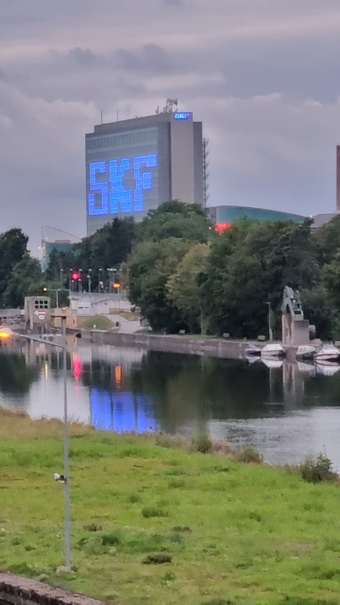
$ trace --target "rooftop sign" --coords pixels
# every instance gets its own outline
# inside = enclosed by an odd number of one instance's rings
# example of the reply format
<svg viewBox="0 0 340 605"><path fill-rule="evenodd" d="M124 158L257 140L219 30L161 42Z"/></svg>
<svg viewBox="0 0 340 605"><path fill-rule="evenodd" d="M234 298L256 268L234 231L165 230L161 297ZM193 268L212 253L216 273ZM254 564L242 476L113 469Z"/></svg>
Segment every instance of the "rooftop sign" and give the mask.
<svg viewBox="0 0 340 605"><path fill-rule="evenodd" d="M192 117L192 113L190 112L178 112L174 113L174 119L179 120L186 120Z"/></svg>

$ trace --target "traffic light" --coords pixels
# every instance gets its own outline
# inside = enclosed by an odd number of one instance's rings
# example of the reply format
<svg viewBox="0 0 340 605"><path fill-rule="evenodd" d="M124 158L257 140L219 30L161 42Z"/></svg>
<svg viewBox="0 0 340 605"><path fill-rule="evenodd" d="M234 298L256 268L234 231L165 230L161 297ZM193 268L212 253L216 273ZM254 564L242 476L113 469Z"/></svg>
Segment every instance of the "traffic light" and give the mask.
<svg viewBox="0 0 340 605"><path fill-rule="evenodd" d="M78 272L73 272L71 275L72 279L74 280L78 280L80 277L80 273Z"/></svg>

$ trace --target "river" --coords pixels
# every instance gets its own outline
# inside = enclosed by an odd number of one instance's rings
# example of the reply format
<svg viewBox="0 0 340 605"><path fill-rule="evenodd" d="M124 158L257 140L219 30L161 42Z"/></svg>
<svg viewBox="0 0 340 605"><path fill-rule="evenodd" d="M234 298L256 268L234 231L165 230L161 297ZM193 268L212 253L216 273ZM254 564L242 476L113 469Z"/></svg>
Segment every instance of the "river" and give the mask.
<svg viewBox="0 0 340 605"><path fill-rule="evenodd" d="M259 360L253 363L176 354L149 352L136 348L118 348L107 346L90 346L80 340L72 339L69 344L67 380L70 418L91 424L98 429L121 431L135 430L141 432L148 430L191 435L207 431L213 439L229 441L239 446L250 444L260 450L267 461L276 464L297 463L312 453L323 451L331 458L336 469L340 471L340 372L336 366L332 369L317 369L312 365L283 363L270 368ZM0 405L13 409L26 411L32 418L47 417L63 418L63 392L62 353L48 345L29 342L3 342L0 349Z"/></svg>

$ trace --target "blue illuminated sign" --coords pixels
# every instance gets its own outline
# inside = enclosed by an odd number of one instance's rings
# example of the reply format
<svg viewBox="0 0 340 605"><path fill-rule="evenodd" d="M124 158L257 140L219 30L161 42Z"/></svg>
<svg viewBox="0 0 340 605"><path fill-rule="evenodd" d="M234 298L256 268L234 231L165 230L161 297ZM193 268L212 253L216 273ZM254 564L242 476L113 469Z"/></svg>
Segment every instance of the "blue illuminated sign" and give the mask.
<svg viewBox="0 0 340 605"><path fill-rule="evenodd" d="M147 168L155 168L157 165L157 154L150 154L148 155L138 156L116 160L91 162L89 165L89 188L90 192L88 196L88 214L91 216L99 215L116 214L120 211L124 213L137 212L143 212L144 191L153 189L153 173L144 169ZM126 186L129 181L134 185L133 189Z"/></svg>
<svg viewBox="0 0 340 605"><path fill-rule="evenodd" d="M192 115L192 113L190 112L176 112L174 115L174 119L179 120L185 120L189 119Z"/></svg>

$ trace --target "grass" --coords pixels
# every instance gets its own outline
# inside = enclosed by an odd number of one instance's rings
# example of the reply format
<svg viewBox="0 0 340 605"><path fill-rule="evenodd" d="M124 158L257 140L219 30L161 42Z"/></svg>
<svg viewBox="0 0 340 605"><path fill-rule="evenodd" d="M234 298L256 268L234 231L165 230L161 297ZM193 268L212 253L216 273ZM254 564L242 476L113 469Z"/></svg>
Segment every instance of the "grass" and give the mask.
<svg viewBox="0 0 340 605"><path fill-rule="evenodd" d="M339 485L335 483L314 484L303 481L296 471L238 462L222 455L201 453L157 445L154 438L102 433L77 425L71 426L70 479L72 523L72 571L66 571L63 567L63 486L53 481L53 473L63 468L62 425L58 422L33 422L24 416L0 413L0 568L36 578L121 605L143 605L149 603L199 605L334 605L340 603L340 542Z"/></svg>
<svg viewBox="0 0 340 605"><path fill-rule="evenodd" d="M109 318L104 315L96 315L86 319L81 323L81 328L87 330L95 329L100 330L107 330L107 331L111 330L116 327L113 322Z"/></svg>

